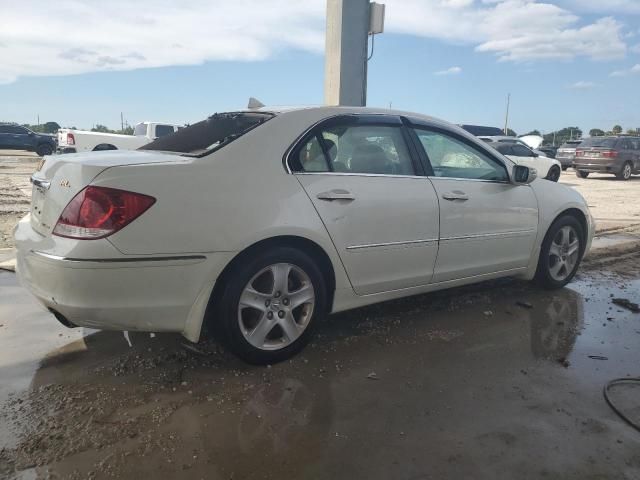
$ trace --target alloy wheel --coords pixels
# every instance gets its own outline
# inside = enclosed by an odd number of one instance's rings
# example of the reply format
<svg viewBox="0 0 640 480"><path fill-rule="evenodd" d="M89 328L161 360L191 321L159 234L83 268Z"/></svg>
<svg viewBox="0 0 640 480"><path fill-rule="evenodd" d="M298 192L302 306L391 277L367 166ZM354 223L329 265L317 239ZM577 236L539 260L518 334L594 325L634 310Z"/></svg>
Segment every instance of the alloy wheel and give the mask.
<svg viewBox="0 0 640 480"><path fill-rule="evenodd" d="M315 293L313 285L309 277L300 267L287 263L277 263L260 270L247 284L241 294L238 306L238 323L244 338L253 346L262 350L279 350L295 342L303 333L309 324L314 311Z"/></svg>
<svg viewBox="0 0 640 480"><path fill-rule="evenodd" d="M624 180L628 180L631 176L632 172L632 168L631 164L627 163L626 163L623 168L623 175L622 175Z"/></svg>
<svg viewBox="0 0 640 480"><path fill-rule="evenodd" d="M549 274L556 281L561 282L568 278L572 273L579 260L580 254L580 238L577 231L571 226L568 225L561 228L556 234L549 248Z"/></svg>

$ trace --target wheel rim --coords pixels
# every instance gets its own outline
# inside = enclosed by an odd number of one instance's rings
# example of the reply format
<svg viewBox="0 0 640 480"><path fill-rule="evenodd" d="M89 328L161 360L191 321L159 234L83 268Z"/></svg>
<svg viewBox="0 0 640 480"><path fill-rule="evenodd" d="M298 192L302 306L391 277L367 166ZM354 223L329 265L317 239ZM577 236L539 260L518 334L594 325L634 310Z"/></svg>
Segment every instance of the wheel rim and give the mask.
<svg viewBox="0 0 640 480"><path fill-rule="evenodd" d="M629 164L625 164L623 171L623 178L625 179L629 179L631 175L631 165Z"/></svg>
<svg viewBox="0 0 640 480"><path fill-rule="evenodd" d="M286 347L296 341L306 329L313 314L315 302L315 292L309 276L297 266L286 263L277 263L262 269L247 283L241 294L238 307L238 323L244 338L253 346L262 350L278 350Z"/></svg>
<svg viewBox="0 0 640 480"><path fill-rule="evenodd" d="M549 251L549 274L555 280L560 282L566 280L572 273L579 259L580 251L580 238L575 228L568 226L563 226L556 234L551 244Z"/></svg>

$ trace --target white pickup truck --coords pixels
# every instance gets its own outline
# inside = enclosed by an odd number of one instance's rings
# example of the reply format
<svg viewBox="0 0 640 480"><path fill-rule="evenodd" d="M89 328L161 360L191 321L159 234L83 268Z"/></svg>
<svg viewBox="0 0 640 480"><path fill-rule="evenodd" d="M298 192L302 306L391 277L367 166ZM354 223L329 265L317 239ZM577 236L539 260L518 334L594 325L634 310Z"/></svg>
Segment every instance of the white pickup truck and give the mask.
<svg viewBox="0 0 640 480"><path fill-rule="evenodd" d="M89 151L112 150L134 150L149 143L159 137L174 133L181 127L176 125L153 122L142 122L135 126L133 135L127 135L89 131L70 129L58 129L58 140L57 153L76 153Z"/></svg>

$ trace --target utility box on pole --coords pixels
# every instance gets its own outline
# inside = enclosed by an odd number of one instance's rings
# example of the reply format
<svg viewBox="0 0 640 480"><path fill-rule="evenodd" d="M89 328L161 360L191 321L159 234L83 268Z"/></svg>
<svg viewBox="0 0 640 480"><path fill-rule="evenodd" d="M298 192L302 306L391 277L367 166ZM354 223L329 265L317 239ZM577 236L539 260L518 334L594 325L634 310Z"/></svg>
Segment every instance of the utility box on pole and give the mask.
<svg viewBox="0 0 640 480"><path fill-rule="evenodd" d="M371 21L369 0L327 0L327 16L325 62L325 78L324 87L326 105L366 106L366 86L368 43L368 37Z"/></svg>

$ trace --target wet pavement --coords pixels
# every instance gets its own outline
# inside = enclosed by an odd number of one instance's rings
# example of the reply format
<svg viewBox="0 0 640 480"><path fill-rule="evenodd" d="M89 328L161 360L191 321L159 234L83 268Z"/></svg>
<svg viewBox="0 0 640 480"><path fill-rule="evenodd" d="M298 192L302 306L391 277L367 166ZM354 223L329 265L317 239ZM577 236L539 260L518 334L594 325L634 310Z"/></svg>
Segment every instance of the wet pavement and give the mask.
<svg viewBox="0 0 640 480"><path fill-rule="evenodd" d="M122 333L65 329L35 304L10 273L0 272L0 466L0 478L170 478L243 479L247 478L488 479L640 479L640 434L620 420L605 403L601 388L615 377L640 376L640 316L611 303L614 296L640 302L640 259L626 256L623 268L591 266L568 288L548 293L521 281L505 280L400 300L336 315L319 328L316 340L295 359L269 367L246 366L213 343L193 349L177 335L130 334L131 348ZM640 387L623 386L612 389L612 396L630 416L640 420Z"/></svg>

